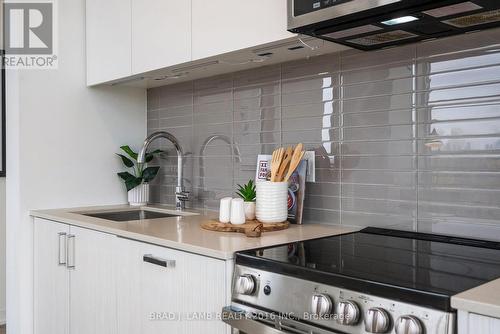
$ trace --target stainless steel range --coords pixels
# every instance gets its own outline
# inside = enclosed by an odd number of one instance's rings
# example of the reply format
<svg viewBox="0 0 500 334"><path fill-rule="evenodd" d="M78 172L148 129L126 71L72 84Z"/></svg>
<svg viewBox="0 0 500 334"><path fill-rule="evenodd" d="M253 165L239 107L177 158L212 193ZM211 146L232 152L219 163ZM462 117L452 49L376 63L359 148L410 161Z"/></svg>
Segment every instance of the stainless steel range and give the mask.
<svg viewBox="0 0 500 334"><path fill-rule="evenodd" d="M456 314L449 304L451 296L500 277L500 243L375 228L367 228L360 232L237 253L233 283L232 305L223 309L223 320L237 331L249 334L283 333L300 334L360 333L430 334L456 334Z"/></svg>

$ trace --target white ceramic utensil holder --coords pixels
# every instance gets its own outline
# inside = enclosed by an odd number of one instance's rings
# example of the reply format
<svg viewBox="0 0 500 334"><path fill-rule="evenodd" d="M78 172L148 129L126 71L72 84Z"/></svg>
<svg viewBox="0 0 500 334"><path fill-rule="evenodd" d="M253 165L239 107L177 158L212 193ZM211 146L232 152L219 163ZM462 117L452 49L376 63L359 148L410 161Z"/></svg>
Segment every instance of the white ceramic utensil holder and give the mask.
<svg viewBox="0 0 500 334"><path fill-rule="evenodd" d="M287 201L288 195L288 182L278 182L262 181L256 183L256 216L257 220L263 223L277 223L286 222L288 215Z"/></svg>

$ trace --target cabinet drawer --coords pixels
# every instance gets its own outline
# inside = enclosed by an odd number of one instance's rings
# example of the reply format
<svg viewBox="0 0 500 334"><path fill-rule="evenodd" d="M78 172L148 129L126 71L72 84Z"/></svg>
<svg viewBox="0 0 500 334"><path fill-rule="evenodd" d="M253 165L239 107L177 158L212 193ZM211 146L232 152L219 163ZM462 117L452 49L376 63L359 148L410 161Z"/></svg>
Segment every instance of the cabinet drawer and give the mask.
<svg viewBox="0 0 500 334"><path fill-rule="evenodd" d="M500 333L500 319L490 317L472 313L469 313L468 332L470 334L478 333L485 334L495 334Z"/></svg>
<svg viewBox="0 0 500 334"><path fill-rule="evenodd" d="M226 333L226 325L214 318L224 305L226 301L226 283L225 262L220 260L167 248L125 239L118 239L119 243L118 268L118 276L125 279L119 280L118 301L119 333L186 333Z"/></svg>

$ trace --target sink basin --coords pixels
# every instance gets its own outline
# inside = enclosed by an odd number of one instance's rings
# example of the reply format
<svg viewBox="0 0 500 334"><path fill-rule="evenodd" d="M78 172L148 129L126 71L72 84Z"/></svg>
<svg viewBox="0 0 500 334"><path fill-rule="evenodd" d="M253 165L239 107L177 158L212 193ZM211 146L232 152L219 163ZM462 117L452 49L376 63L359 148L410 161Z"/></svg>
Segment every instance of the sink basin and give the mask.
<svg viewBox="0 0 500 334"><path fill-rule="evenodd" d="M162 218L177 217L182 215L178 214L173 214L154 211L142 210L130 210L128 211L105 212L91 213L82 213L82 215L97 218L118 222L131 221Z"/></svg>

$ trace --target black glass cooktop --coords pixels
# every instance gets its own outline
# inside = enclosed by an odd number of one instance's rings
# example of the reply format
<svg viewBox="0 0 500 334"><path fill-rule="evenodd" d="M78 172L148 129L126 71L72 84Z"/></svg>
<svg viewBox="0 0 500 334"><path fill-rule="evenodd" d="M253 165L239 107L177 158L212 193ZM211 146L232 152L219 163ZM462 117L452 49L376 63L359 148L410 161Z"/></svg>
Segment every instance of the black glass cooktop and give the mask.
<svg viewBox="0 0 500 334"><path fill-rule="evenodd" d="M311 240L262 249L241 252L237 254L236 263L357 291L450 311L450 297L456 294L500 277L500 243L375 228L368 228L359 232L331 237Z"/></svg>

